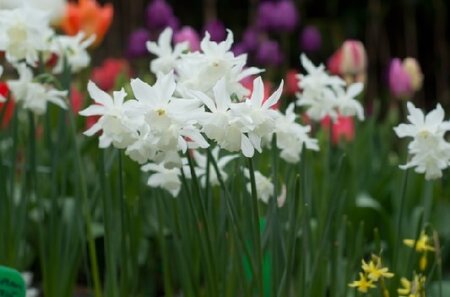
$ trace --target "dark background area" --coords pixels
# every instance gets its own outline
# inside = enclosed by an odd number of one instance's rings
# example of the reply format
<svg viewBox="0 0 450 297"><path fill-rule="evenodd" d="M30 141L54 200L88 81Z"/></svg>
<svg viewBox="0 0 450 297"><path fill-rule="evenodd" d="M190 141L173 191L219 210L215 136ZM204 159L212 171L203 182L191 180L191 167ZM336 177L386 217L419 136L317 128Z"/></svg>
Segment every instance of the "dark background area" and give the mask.
<svg viewBox="0 0 450 297"><path fill-rule="evenodd" d="M304 26L312 24L321 29L323 44L322 49L311 57L316 63L325 61L341 45L344 40L349 38L361 40L365 44L368 55L368 72L367 99L374 100L388 95L386 72L390 59L394 57L402 58L409 56L417 58L424 74L424 87L415 96L416 102L428 109L432 109L437 101L442 103L447 112L450 110L449 85L449 55L448 30L449 0L399 0L395 1L383 0L297 0L296 3L299 11L300 21L298 28L289 35L291 47L289 62L292 68L300 68L298 57L300 53L298 42L299 33ZM253 20L259 0L191 0L187 1L167 0L173 7L174 13L180 20L181 25L189 25L200 31L206 20L217 18L224 22L227 27L233 30L238 41L242 32ZM104 0L99 3L113 3L115 14L113 24L102 45L96 50L94 63L98 64L103 58L123 56L128 36L134 30L145 25L145 8L151 0Z"/></svg>

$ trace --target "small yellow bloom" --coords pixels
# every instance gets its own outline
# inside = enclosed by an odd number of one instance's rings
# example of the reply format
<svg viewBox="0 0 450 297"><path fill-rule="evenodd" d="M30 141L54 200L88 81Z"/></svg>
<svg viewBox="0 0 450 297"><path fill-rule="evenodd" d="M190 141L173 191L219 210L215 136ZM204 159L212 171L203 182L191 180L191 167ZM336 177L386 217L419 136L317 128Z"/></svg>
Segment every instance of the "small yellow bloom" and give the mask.
<svg viewBox="0 0 450 297"><path fill-rule="evenodd" d="M382 267L381 259L379 256L373 255L372 254L372 258L370 262L368 263L365 262L363 258L362 263L362 267L363 271L367 274L369 279L375 281L375 282L379 280L381 278L390 278L394 276L394 274L390 272L388 268L386 267Z"/></svg>
<svg viewBox="0 0 450 297"><path fill-rule="evenodd" d="M412 239L404 239L403 241L406 246L413 248L415 247L416 251L418 252L422 252L435 251L434 247L429 244L431 240L429 236L425 234L426 233L422 231L419 238L416 244L416 241Z"/></svg>
<svg viewBox="0 0 450 297"><path fill-rule="evenodd" d="M418 275L414 275L414 277L412 281L410 281L402 276L401 280L400 280L403 288L400 288L396 291L398 291L399 297L425 297L425 282L426 278L420 274Z"/></svg>
<svg viewBox="0 0 450 297"><path fill-rule="evenodd" d="M349 284L350 287L357 287L358 291L362 293L367 293L369 288L373 288L377 287L373 284L373 281L368 279L363 273L359 273L360 279Z"/></svg>

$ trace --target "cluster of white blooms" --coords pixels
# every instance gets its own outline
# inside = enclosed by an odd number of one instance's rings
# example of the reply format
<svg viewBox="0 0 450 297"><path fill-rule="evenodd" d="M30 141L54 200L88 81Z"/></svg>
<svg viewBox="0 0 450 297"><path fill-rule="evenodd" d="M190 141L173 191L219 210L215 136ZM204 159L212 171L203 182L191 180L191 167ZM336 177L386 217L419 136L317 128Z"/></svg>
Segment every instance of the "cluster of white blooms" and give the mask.
<svg viewBox="0 0 450 297"><path fill-rule="evenodd" d="M297 94L297 105L307 107L307 115L314 120L320 120L328 116L332 119L335 120L339 114L346 116L357 116L359 120L364 120L364 113L362 105L355 99L363 90L363 83L355 83L346 87L346 83L339 77L328 74L323 63L317 67L302 53L301 58L302 65L307 72L307 75L299 74L299 86L302 92Z"/></svg>
<svg viewBox="0 0 450 297"><path fill-rule="evenodd" d="M276 144L281 151L280 157L290 163L295 163L299 162L302 150L304 146L308 149L318 151L319 149L318 142L316 139L310 138L308 134L311 130L311 126L303 126L297 122L296 123L297 116L294 112L294 103L291 103L286 110L284 116L280 111L275 124Z"/></svg>
<svg viewBox="0 0 450 297"><path fill-rule="evenodd" d="M55 88L47 84L43 84L33 81L33 72L25 63L17 64L17 70L19 74L19 79L6 81L16 103L22 104L22 108L30 110L36 114L39 115L45 114L47 107L47 103L50 102L55 104L65 109L67 107L64 99L67 95L67 91L56 90Z"/></svg>
<svg viewBox="0 0 450 297"><path fill-rule="evenodd" d="M445 139L445 133L450 131L450 121L444 121L445 114L443 109L440 104L433 110L426 115L419 109L415 107L413 103L408 102L407 106L409 114L408 117L410 124L401 124L393 129L399 138L410 137L414 139L409 143L408 148L411 158L405 165L401 165L400 168L405 169L415 167L415 171L419 173L425 173L426 180L441 178L443 170L450 166L450 144Z"/></svg>
<svg viewBox="0 0 450 297"><path fill-rule="evenodd" d="M171 28L167 28L161 34L157 43L148 41L147 46L148 50L158 58L152 60L150 67L152 72L158 75L166 74L174 70L179 91L183 89L201 91L211 96L213 88L219 80L223 79L225 83L225 88L229 94L233 94L240 98L248 94L248 90L239 83L244 78L262 72L262 70L254 67L246 68L247 54L236 56L230 50L233 43L233 35L230 30L225 41L218 43L210 41L210 36L207 32L200 45L201 51L193 52L187 52L188 47L188 43L178 43L173 50L171 44L173 32Z"/></svg>
<svg viewBox="0 0 450 297"><path fill-rule="evenodd" d="M219 185L218 174L210 161L196 149L205 149L215 142L215 147L211 152L223 180L228 179L224 167L239 155L236 154L219 157L220 149L230 152L241 152L246 157L253 157L256 151L261 153L263 140L271 139L275 133L280 136L277 145L282 151L281 156L290 162L298 162L303 145L310 149L318 149L316 141L308 136L309 128L296 123L292 104L286 115L272 108L280 98L283 87L283 82L272 95L265 99L263 80L259 77L253 80L253 90L250 96L246 95L247 91L240 83L241 78L261 71L255 68L244 69L247 57L243 55L236 57L230 50L233 40L229 31L227 40L219 43L213 42L207 33L201 44L202 52L187 52L186 44L179 44L172 48L172 29L166 29L160 36L157 43L149 42L146 47L157 56L151 63L150 67L156 76L156 81L152 86L138 78L130 80L132 95L120 90L110 95L101 90L91 81L88 85L88 91L95 103L79 113L84 116L99 116L98 121L84 134L91 136L102 130L98 146L105 148L111 145L117 148L125 150L125 154L135 161L143 165L142 170L153 172L148 182L150 186L163 188L176 197L180 190L182 172L188 178L182 156L189 149L193 149L194 169L202 186L206 186L207 178L212 185Z"/></svg>
<svg viewBox="0 0 450 297"><path fill-rule="evenodd" d="M84 32L72 37L56 34L50 26L50 14L46 11L38 9L37 1L29 2L17 1L16 5L1 7L0 12L0 50L5 52L6 61L12 64L19 74L19 79L6 81L12 92L12 98L24 108L30 110L39 116L46 112L48 101L66 109L65 98L68 92L58 90L48 83L41 83L33 75L33 68L46 63L51 56L56 54L57 62L52 72L56 74L61 73L65 62L69 66L72 72L77 72L89 65L91 59L86 49L93 42L95 37L86 39ZM41 4L50 5L50 1L39 3ZM65 4L62 0L54 5Z"/></svg>
<svg viewBox="0 0 450 297"><path fill-rule="evenodd" d="M57 62L57 63L53 69L53 73L60 73L63 71L64 63L64 56L71 69L72 72L78 72L83 69L90 65L90 56L86 49L96 40L95 35L91 35L88 39L84 32L80 32L74 36L58 35L54 36L51 41L50 46L50 51L60 57Z"/></svg>

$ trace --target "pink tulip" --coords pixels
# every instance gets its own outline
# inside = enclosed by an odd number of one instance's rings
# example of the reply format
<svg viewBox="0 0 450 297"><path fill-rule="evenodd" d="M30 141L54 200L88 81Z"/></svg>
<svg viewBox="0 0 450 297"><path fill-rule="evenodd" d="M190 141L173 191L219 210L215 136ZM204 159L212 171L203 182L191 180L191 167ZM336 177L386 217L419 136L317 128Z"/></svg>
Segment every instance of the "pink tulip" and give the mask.
<svg viewBox="0 0 450 297"><path fill-rule="evenodd" d="M347 81L351 82L355 82L357 77L364 77L365 75L360 74L365 74L367 66L367 56L366 51L362 42L355 40L346 40L342 45L330 58L328 62L328 68L331 73L337 75L344 77Z"/></svg>
<svg viewBox="0 0 450 297"><path fill-rule="evenodd" d="M400 99L405 99L411 96L422 87L423 76L419 65L417 61L413 58L405 58L402 62L399 58L395 58L390 62L388 77L390 90L393 96Z"/></svg>

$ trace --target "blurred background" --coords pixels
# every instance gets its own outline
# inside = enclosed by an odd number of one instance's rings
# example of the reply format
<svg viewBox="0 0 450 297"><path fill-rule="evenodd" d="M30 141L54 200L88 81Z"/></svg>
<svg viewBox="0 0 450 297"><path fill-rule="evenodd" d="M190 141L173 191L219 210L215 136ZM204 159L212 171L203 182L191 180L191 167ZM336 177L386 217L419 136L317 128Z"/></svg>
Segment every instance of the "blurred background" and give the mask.
<svg viewBox="0 0 450 297"><path fill-rule="evenodd" d="M250 63L277 70L300 69L299 56L301 52L306 52L315 63L326 62L345 40L354 39L363 43L367 53L366 100L372 102L377 99L389 97L389 66L392 59L410 57L416 58L421 67L424 79L422 88L409 97L414 96L416 103L430 110L437 101L442 103L447 111L450 107L449 88L449 62L448 23L449 2L444 0L329 0L325 1L301 0L286 1L240 0L196 0L184 1L168 0L164 1L134 0L98 1L103 4L112 3L114 10L113 24L103 43L95 52L94 66L107 57L119 57L127 52L133 32L146 30L149 36L136 38L156 40L158 32L151 23L152 14L149 10L153 2L164 2L173 10L170 22L166 8L156 7L156 13L163 18L166 17L176 31L188 25L196 30L201 38L207 25L213 21L218 21L235 33L235 42L239 43L248 28L257 28L267 38L278 43L282 53L282 63L266 63L257 60L258 52L248 51ZM296 20L289 20L292 16L291 8L278 12L272 10L272 14L291 23L281 30L264 30L264 13L260 8L267 3L293 2L297 13ZM266 55L276 60L277 51L269 46L266 50ZM283 71L272 71L272 80L281 78ZM128 55L137 64L147 57ZM389 104L389 100L381 100L381 110Z"/></svg>

